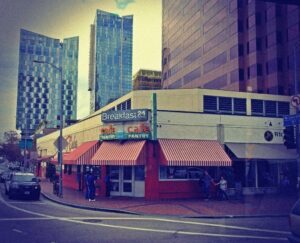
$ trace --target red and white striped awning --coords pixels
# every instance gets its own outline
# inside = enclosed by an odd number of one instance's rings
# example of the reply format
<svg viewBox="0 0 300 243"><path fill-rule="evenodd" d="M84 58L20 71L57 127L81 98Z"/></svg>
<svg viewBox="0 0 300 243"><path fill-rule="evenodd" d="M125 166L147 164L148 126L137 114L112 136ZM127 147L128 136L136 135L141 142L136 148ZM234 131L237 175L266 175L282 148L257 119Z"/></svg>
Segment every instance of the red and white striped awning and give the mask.
<svg viewBox="0 0 300 243"><path fill-rule="evenodd" d="M159 139L159 144L163 155L162 164L169 166L231 166L232 162L218 141L196 140L190 140L168 139Z"/></svg>
<svg viewBox="0 0 300 243"><path fill-rule="evenodd" d="M63 164L70 164L77 165L90 164L92 156L94 155L99 147L99 141L91 141L83 143L82 144L72 151L70 152L63 153ZM58 155L56 155L51 161L52 163L57 164L58 164Z"/></svg>
<svg viewBox="0 0 300 243"><path fill-rule="evenodd" d="M83 165L90 164L92 156L95 154L98 149L100 145L99 141L91 141L83 143L74 150L69 153L64 160L65 164L70 164Z"/></svg>
<svg viewBox="0 0 300 243"><path fill-rule="evenodd" d="M54 164L58 164L58 154L56 154L50 162ZM65 161L70 153L68 152L64 153L63 154L63 164L67 164Z"/></svg>
<svg viewBox="0 0 300 243"><path fill-rule="evenodd" d="M145 164L146 159L145 143L147 142L144 140L138 141L127 141L123 142L115 141L104 141L101 145L92 159L92 165L114 165L125 166L140 165Z"/></svg>

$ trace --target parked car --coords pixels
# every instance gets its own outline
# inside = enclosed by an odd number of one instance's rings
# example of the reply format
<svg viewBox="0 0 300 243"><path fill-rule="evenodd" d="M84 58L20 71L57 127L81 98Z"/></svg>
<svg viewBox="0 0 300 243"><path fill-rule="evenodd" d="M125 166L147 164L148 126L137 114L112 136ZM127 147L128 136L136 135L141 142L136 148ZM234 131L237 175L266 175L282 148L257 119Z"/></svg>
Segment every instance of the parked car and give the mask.
<svg viewBox="0 0 300 243"><path fill-rule="evenodd" d="M289 221L291 233L292 234L288 237L290 242L293 243L300 243L300 198L296 203L292 209L290 214L289 217Z"/></svg>
<svg viewBox="0 0 300 243"><path fill-rule="evenodd" d="M9 196L10 200L11 198L20 197L28 197L34 199L39 200L41 188L39 182L40 180L32 173L14 172L16 173L11 174L10 178L5 182L5 193Z"/></svg>

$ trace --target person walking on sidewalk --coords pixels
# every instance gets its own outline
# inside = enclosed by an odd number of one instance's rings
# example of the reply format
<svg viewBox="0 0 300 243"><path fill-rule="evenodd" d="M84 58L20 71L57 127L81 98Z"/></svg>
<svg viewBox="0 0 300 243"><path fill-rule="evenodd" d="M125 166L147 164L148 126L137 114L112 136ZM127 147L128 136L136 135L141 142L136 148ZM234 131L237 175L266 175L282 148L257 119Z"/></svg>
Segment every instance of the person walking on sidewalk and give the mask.
<svg viewBox="0 0 300 243"><path fill-rule="evenodd" d="M94 175L92 174L94 173L90 173L88 176L87 180L88 182L89 199L89 201L95 201L95 181L96 179Z"/></svg>
<svg viewBox="0 0 300 243"><path fill-rule="evenodd" d="M206 170L204 173L203 181L204 197L206 200L210 198L210 187L213 179L212 178Z"/></svg>
<svg viewBox="0 0 300 243"><path fill-rule="evenodd" d="M109 171L106 175L105 179L106 189L106 197L110 197L111 184L110 180L110 176Z"/></svg>
<svg viewBox="0 0 300 243"><path fill-rule="evenodd" d="M88 200L89 198L89 191L88 180L89 172L87 172L86 174L85 172L84 178L85 192L85 199Z"/></svg>
<svg viewBox="0 0 300 243"><path fill-rule="evenodd" d="M222 175L221 178L218 184L220 189L219 192L219 193L220 200L224 200L222 199L228 200L227 189L227 182Z"/></svg>

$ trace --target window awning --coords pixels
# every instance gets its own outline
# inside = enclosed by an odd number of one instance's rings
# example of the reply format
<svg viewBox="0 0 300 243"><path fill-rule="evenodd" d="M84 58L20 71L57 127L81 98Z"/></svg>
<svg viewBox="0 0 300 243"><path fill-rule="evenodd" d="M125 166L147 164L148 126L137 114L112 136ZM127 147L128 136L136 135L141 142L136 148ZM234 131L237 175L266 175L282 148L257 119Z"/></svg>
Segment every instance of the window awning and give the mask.
<svg viewBox="0 0 300 243"><path fill-rule="evenodd" d="M280 144L245 144L231 143L227 143L226 145L234 154L237 158L250 159L259 159L280 160L293 160L297 158L297 154L296 149L292 149L288 150L284 145Z"/></svg>
<svg viewBox="0 0 300 243"><path fill-rule="evenodd" d="M56 154L50 162L54 164L58 164L58 154ZM69 153L63 153L63 164L69 164L67 163L66 162L66 161L68 157L68 155L71 153L67 152Z"/></svg>
<svg viewBox="0 0 300 243"><path fill-rule="evenodd" d="M127 141L123 142L113 141L104 141L101 145L92 159L92 165L116 165L125 166L140 165L145 164L146 158L145 146L146 140L142 140L140 141Z"/></svg>
<svg viewBox="0 0 300 243"><path fill-rule="evenodd" d="M67 164L75 164L77 165L90 164L92 156L95 154L99 147L99 141L91 141L83 143L74 150L69 153L66 157L66 159L64 156L64 162Z"/></svg>
<svg viewBox="0 0 300 243"><path fill-rule="evenodd" d="M90 164L92 156L94 155L99 147L99 141L90 141L82 144L72 151L63 153L63 164L70 164L77 165ZM54 155L56 156L51 160L52 163L57 164L58 164L58 155Z"/></svg>
<svg viewBox="0 0 300 243"><path fill-rule="evenodd" d="M161 162L165 165L170 166L231 166L232 162L218 141L194 140L163 139L159 139L159 143L163 157Z"/></svg>

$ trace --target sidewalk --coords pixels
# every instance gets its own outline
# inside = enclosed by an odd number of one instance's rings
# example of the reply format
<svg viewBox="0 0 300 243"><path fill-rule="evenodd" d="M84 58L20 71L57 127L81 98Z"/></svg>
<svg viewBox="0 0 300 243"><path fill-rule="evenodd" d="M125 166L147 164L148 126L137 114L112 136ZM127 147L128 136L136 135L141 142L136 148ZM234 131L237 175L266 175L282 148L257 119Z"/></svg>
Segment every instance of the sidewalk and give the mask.
<svg viewBox="0 0 300 243"><path fill-rule="evenodd" d="M242 202L234 200L224 201L218 201L212 200L206 201L202 199L160 200L146 200L142 198L115 197L109 198L96 198L96 202L89 202L84 197L84 193L72 189L64 188L63 193L63 198L58 197L52 193L52 183L45 181L41 182L42 194L48 199L63 204L75 207L97 210L103 211L120 212L147 215L180 216L178 217L220 217L275 216L287 216L291 208L297 199L295 196L270 195L260 196L246 196Z"/></svg>

